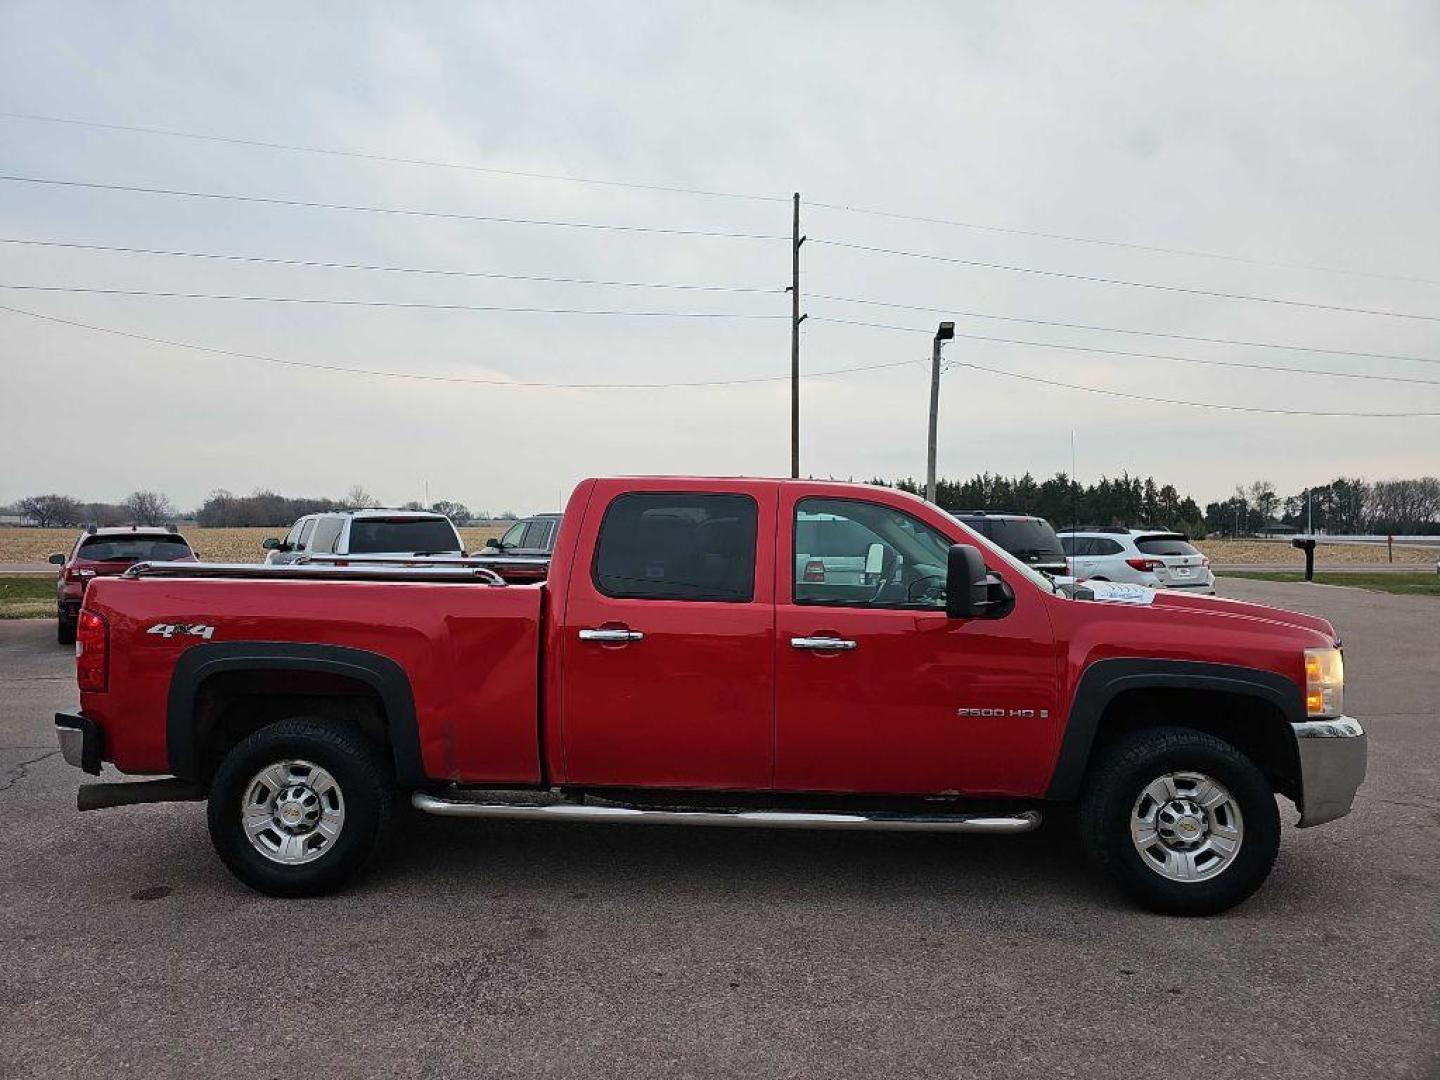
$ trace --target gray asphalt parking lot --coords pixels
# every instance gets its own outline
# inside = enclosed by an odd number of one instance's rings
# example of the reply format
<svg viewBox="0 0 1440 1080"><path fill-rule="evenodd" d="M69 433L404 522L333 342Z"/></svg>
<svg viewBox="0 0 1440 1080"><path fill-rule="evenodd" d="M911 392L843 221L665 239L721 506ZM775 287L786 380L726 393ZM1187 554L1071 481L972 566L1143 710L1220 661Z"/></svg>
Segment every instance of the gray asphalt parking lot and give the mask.
<svg viewBox="0 0 1440 1080"><path fill-rule="evenodd" d="M82 777L56 754L50 714L75 703L71 661L45 620L0 625L0 1077L173 1077L389 1076L1120 1077L1435 1077L1440 1066L1440 703L1440 604L1429 598L1257 581L1227 581L1222 593L1324 614L1337 624L1347 647L1347 708L1371 730L1370 776L1350 817L1317 830L1287 830L1271 881L1254 899L1218 919L1170 920L1134 910L1084 863L1060 824L1014 839L582 826L486 825L417 817L351 891L322 900L283 902L247 892L213 856L199 805L139 807L77 815L73 795Z"/></svg>

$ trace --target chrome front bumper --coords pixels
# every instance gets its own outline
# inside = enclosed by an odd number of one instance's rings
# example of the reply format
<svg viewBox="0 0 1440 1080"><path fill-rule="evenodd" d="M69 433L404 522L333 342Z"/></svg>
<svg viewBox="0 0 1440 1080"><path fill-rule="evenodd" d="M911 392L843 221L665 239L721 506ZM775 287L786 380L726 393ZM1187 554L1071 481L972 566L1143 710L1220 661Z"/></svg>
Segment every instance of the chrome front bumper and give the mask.
<svg viewBox="0 0 1440 1080"><path fill-rule="evenodd" d="M1300 828L1319 825L1344 816L1350 812L1354 797L1366 774L1368 750L1366 733L1358 720L1345 716L1291 724L1296 738L1301 773Z"/></svg>

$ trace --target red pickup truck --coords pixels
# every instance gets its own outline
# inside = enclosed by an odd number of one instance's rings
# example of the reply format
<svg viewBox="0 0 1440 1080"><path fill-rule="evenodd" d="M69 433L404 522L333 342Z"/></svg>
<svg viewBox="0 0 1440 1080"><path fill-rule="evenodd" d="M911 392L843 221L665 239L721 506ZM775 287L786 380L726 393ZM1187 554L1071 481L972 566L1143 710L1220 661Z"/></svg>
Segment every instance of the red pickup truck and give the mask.
<svg viewBox="0 0 1440 1080"><path fill-rule="evenodd" d="M1342 711L1343 667L1335 629L1321 618L1238 602L1104 583L1057 586L935 507L899 491L848 484L766 479L586 479L570 498L546 583L510 584L478 567L142 565L90 585L78 623L79 713L55 717L65 759L95 774L103 762L160 780L81 786L80 808L207 798L210 833L221 859L247 885L278 896L312 895L337 888L362 866L402 797L420 812L485 819L1011 833L1033 830L1049 808L1078 802L1081 835L1098 862L1143 906L1177 915L1216 913L1248 897L1268 875L1280 841L1276 792L1295 803L1302 828L1346 815L1366 770L1366 733Z"/></svg>

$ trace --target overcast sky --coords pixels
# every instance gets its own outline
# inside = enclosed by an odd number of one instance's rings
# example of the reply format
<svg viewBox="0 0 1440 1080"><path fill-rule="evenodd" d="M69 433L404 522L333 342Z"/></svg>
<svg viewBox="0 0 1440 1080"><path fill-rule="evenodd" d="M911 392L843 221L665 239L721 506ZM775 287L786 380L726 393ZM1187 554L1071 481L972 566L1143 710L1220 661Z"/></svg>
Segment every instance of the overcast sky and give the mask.
<svg viewBox="0 0 1440 1080"><path fill-rule="evenodd" d="M0 6L0 110L511 170L761 196L723 198L312 154L0 117L0 173L17 176L475 215L786 237L792 190L806 200L998 227L1240 257L1203 258L804 207L803 292L936 308L935 314L806 298L801 360L807 373L898 363L803 383L802 471L822 477L923 476L930 332L947 311L961 334L1440 381L1440 363L1358 358L997 321L985 315L1440 359L1440 9L1432 3L440 4L92 4L7 0ZM784 475L789 469L789 240L699 237L327 210L0 181L3 238L473 272L767 290L748 292L637 288L306 267L0 244L0 284L415 303L775 316L771 318L688 318L361 307L0 289L0 304L105 328L305 364L494 382L403 380L193 351L0 312L0 502L48 489L100 500L157 487L188 509L214 488L336 495L358 482L388 502L447 497L490 511L554 509L585 474L677 472ZM957 365L943 379L939 458L942 475L1069 471L1073 430L1080 478L1150 473L1205 501L1262 476L1287 493L1342 473L1378 478L1440 472L1440 418L1329 418L1218 411L1077 392ZM946 358L1044 379L1160 398L1289 410L1440 413L1440 386L1288 374L961 339ZM859 251L826 240L1073 274L1428 316L1401 318L1208 297ZM662 390L511 387L504 382L651 383L771 377L778 381ZM914 328L912 333L822 321L826 317Z"/></svg>

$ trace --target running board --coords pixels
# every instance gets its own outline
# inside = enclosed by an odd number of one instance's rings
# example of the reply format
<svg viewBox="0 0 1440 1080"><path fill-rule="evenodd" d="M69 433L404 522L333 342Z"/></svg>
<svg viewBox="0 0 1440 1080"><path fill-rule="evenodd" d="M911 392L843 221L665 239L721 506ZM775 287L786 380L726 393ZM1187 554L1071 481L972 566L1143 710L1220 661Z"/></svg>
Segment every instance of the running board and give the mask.
<svg viewBox="0 0 1440 1080"><path fill-rule="evenodd" d="M526 805L495 804L443 798L424 792L414 792L411 801L415 809L440 816L528 821L717 826L804 829L1015 834L1032 831L1042 823L1039 811L1030 810L1011 815L912 815L879 813L863 814L766 811L653 810L618 806L574 804Z"/></svg>

